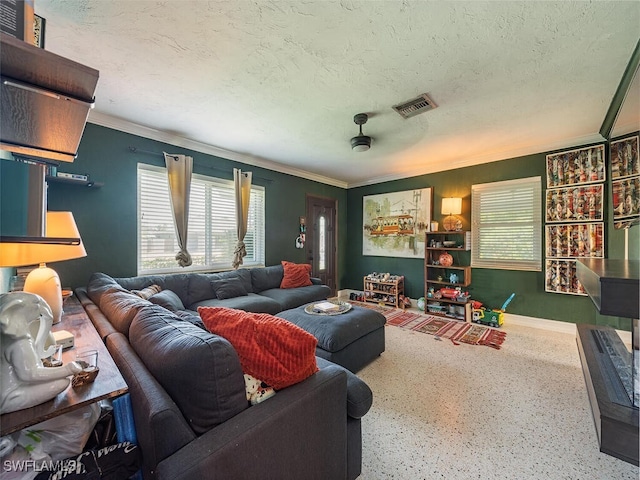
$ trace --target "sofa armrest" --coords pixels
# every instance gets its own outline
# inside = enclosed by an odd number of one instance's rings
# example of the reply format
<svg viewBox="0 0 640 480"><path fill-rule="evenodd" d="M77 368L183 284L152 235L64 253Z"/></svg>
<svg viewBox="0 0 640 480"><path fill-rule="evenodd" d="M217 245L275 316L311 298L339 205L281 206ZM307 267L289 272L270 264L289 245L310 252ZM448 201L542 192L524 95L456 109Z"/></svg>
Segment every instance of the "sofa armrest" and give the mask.
<svg viewBox="0 0 640 480"><path fill-rule="evenodd" d="M344 370L347 376L347 414L354 419L360 419L368 412L373 402L373 394L369 386L355 374L343 367L337 365L326 359L316 356L316 360L317 364L320 369L331 368L339 368Z"/></svg>
<svg viewBox="0 0 640 480"><path fill-rule="evenodd" d="M262 480L266 478L291 479L343 479L347 477L347 454L346 373L340 369L329 367L317 372L302 382L277 392L275 396L244 411L207 432L160 463L157 470L157 479L226 479L237 478Z"/></svg>
<svg viewBox="0 0 640 480"><path fill-rule="evenodd" d="M312 284L317 285L323 285L323 283L321 279L316 277L310 277Z"/></svg>

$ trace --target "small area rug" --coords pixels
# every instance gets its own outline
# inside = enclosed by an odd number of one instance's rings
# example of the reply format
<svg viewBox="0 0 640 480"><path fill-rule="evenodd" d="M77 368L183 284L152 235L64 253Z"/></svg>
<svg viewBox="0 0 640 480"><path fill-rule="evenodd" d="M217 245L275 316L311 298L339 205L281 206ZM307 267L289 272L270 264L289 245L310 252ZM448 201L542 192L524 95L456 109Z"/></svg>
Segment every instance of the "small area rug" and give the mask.
<svg viewBox="0 0 640 480"><path fill-rule="evenodd" d="M400 309L390 308L359 302L351 302L360 306L377 310L385 316L389 325L433 335L440 339L445 338L451 340L454 345L462 343L488 346L499 350L506 339L506 332L485 326L453 320L449 320L431 315L425 315Z"/></svg>

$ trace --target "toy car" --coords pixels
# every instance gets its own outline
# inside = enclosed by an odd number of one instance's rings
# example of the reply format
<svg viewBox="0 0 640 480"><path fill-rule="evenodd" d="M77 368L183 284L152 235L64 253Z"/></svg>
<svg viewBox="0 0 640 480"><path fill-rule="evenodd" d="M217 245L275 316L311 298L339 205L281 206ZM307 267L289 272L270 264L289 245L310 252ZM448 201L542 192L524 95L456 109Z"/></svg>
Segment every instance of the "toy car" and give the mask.
<svg viewBox="0 0 640 480"><path fill-rule="evenodd" d="M500 327L504 321L503 316L503 312L499 310L487 310L483 308L479 309L474 309L472 321L476 323L482 324L494 327Z"/></svg>
<svg viewBox="0 0 640 480"><path fill-rule="evenodd" d="M478 323L494 327L499 327L503 325L504 321L504 312L507 306L515 296L513 292L510 297L506 300L500 309L489 310L481 306L479 302L474 302L472 313L472 322Z"/></svg>

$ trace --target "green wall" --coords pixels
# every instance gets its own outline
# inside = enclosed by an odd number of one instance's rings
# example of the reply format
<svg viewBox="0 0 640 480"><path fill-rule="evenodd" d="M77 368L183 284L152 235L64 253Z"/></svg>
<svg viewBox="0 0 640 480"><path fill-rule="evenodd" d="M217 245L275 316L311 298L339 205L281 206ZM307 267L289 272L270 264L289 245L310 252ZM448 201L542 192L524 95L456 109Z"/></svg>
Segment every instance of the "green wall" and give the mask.
<svg viewBox="0 0 640 480"><path fill-rule="evenodd" d="M419 259L362 256L362 196L367 195L429 187L433 188L434 219L441 223L440 206L442 197L463 197L463 229L469 229L471 185L540 175L545 187L545 153L419 176L346 190L166 144L88 123L81 143L78 157L73 164L62 164L59 170L89 174L92 180L105 183L102 188L94 189L55 183L49 186L49 210L72 210L88 253L86 258L55 264L64 285L73 287L85 285L92 272L101 271L114 276L136 276L137 220L137 162L164 166L164 161L161 156L130 152L129 146L152 152L184 153L194 157L194 173L230 179L234 167L253 171L254 183L266 187L266 265L274 265L284 259L297 262L305 261L304 250L296 249L294 243L298 227L298 217L305 215L305 197L306 193L338 199L338 288L362 290L362 276L373 271L405 274L407 294L414 299L423 296L423 261ZM508 308L508 312L520 315L579 323L605 324L628 330L628 320L599 316L589 297L544 293L543 272L527 272L481 269L472 269L471 297L497 309L511 293L515 292L516 296ZM608 220L605 237L608 258L623 258L624 231L614 229ZM634 225L629 232L630 258L638 259L640 250L638 237L639 227ZM608 182L607 187L607 219L612 216L611 195Z"/></svg>
<svg viewBox="0 0 640 480"><path fill-rule="evenodd" d="M64 286L84 286L93 272L104 272L114 276L136 276L137 263L137 163L143 163L164 166L163 156L131 152L129 146L136 147L139 151L181 153L192 156L194 160L194 173L232 180L234 167L253 171L253 184L264 186L266 195L265 265L279 264L281 260L305 262L305 250L295 249L295 239L298 234L300 216L305 216L305 197L307 193L337 199L339 232L346 232L346 190L312 181L228 160L91 124L87 124L75 163L59 165L59 170L90 175L90 179L105 184L100 188L90 188L51 182L48 189L48 210L72 210L87 252L87 257L54 264ZM338 274L343 276L346 269L346 256L338 254ZM343 252L346 245L346 235L340 235L339 252Z"/></svg>
<svg viewBox="0 0 640 480"><path fill-rule="evenodd" d="M362 214L363 196L390 192L433 187L433 218L442 224L443 217L440 213L442 197L463 197L463 229L470 230L471 185L538 176L542 183L542 207L544 212L544 193L546 182L545 162L547 153L533 155L387 182L348 190L347 198L349 218L347 255L349 259L348 275L342 288L363 289L363 276L371 272L387 272L405 275L405 291L412 299L424 296L424 268L422 259L388 258L362 255ZM578 323L592 323L608 325L629 330L629 320L600 316L589 297L548 293L544 291L544 273L473 268L472 273L472 285L468 288L473 298L492 308L499 308L513 291L517 294L506 311L520 315ZM623 258L624 232L613 229L611 222L607 222L605 238L609 258ZM630 230L630 257L638 259L638 225ZM608 197L608 218L612 218L610 191Z"/></svg>

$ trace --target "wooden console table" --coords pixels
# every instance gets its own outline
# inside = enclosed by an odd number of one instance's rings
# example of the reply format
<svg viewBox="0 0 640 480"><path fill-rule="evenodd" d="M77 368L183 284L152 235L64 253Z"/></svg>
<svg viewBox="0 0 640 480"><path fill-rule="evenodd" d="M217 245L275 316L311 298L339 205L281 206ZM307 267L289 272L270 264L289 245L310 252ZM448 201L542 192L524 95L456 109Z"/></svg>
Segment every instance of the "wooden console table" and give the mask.
<svg viewBox="0 0 640 480"><path fill-rule="evenodd" d="M94 382L83 386L74 388L70 386L51 400L36 406L1 415L0 420L0 437L41 422L75 410L86 405L94 403L104 399L119 397L128 393L128 387L125 381L82 306L74 295L66 300L63 307L64 311L61 322L53 326L52 331L66 330L74 334L74 347L63 351L63 363L74 361L77 350L94 349L98 351L98 363L100 371Z"/></svg>

